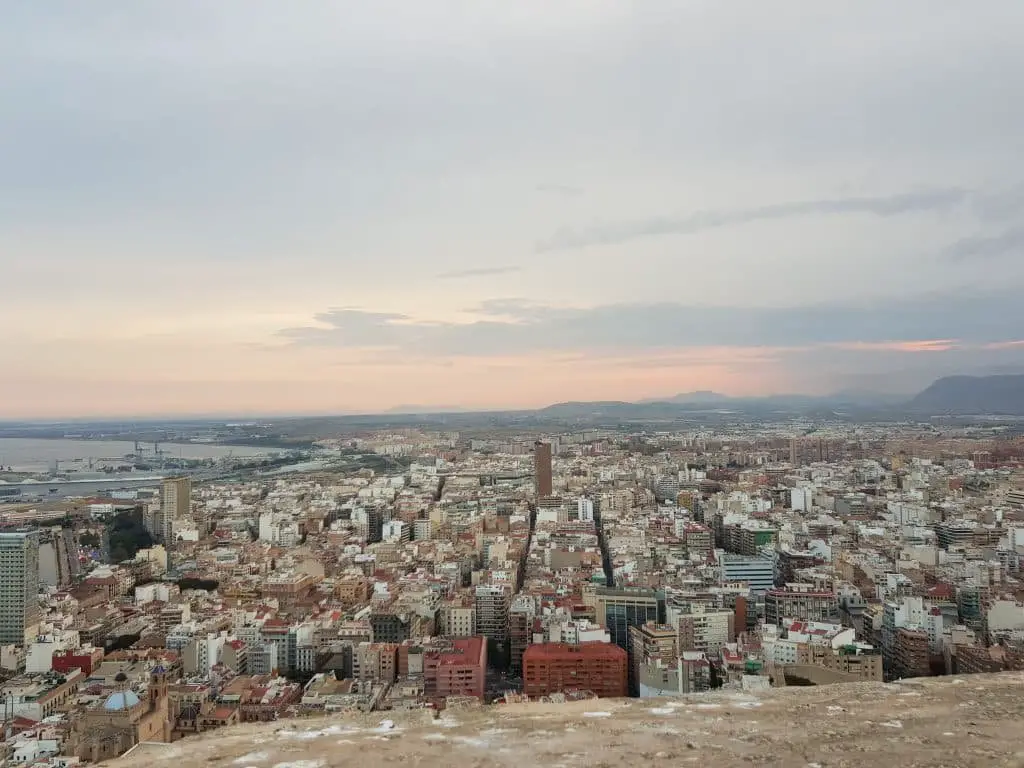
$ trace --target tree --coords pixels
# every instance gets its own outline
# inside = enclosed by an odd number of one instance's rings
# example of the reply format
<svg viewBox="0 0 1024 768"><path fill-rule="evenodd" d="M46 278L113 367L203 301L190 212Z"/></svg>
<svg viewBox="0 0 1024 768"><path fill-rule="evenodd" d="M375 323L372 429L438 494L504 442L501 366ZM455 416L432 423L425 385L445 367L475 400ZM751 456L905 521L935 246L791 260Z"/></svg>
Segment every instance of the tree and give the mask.
<svg viewBox="0 0 1024 768"><path fill-rule="evenodd" d="M179 587L182 591L191 590L203 590L209 592L215 591L219 586L219 582L215 580L186 577L176 582Z"/></svg>
<svg viewBox="0 0 1024 768"><path fill-rule="evenodd" d="M134 558L138 551L152 546L153 538L143 525L140 512L134 510L118 513L113 519L109 535L109 553L111 562L120 562Z"/></svg>
<svg viewBox="0 0 1024 768"><path fill-rule="evenodd" d="M717 664L711 662L709 670L710 674L709 684L711 689L717 689L723 686L724 682L718 669Z"/></svg>

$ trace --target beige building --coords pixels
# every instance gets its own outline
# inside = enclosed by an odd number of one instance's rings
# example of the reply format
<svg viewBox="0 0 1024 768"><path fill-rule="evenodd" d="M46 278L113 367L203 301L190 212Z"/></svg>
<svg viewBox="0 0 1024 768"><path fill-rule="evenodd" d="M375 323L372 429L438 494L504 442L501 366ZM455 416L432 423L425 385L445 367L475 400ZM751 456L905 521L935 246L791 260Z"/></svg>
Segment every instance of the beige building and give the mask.
<svg viewBox="0 0 1024 768"><path fill-rule="evenodd" d="M866 681L883 681L883 658L881 652L853 645L836 648L801 643L797 660L802 664L809 664L844 673Z"/></svg>
<svg viewBox="0 0 1024 768"><path fill-rule="evenodd" d="M442 609L441 614L441 634L450 637L468 637L477 635L476 616L476 608L472 606L449 606Z"/></svg>
<svg viewBox="0 0 1024 768"><path fill-rule="evenodd" d="M679 651L695 651L714 654L727 644L735 641L735 612L727 610L710 610L699 604L692 604L691 612L678 615Z"/></svg>
<svg viewBox="0 0 1024 768"><path fill-rule="evenodd" d="M630 660L633 670L634 679L640 680L640 673L642 668L648 665L662 664L667 665L679 656L678 643L678 629L670 625L659 624L648 621L645 625L629 627L631 652Z"/></svg>
<svg viewBox="0 0 1024 768"><path fill-rule="evenodd" d="M191 479L187 477L166 478L162 483L161 494L161 526L165 542L173 542L173 529L172 525L174 521L191 521Z"/></svg>

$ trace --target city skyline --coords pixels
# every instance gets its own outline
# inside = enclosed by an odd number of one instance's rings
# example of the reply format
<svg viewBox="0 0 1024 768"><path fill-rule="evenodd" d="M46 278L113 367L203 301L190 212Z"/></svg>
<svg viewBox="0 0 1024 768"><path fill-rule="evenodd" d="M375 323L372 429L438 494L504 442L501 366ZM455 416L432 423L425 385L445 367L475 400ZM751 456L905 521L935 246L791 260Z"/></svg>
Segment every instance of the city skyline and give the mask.
<svg viewBox="0 0 1024 768"><path fill-rule="evenodd" d="M310 3L281 19L277 3L187 0L106 10L63 1L12 8L0 33L3 76L0 241L5 281L0 418L381 412L403 404L528 409L566 400L635 400L703 389L741 396L865 389L910 394L946 374L1024 373L1024 163L1024 115L1012 105L1024 77L1024 54L1016 39L1024 8L1011 0L990 0L968 15L924 1L787 4L596 0L470 7L454 0Z"/></svg>

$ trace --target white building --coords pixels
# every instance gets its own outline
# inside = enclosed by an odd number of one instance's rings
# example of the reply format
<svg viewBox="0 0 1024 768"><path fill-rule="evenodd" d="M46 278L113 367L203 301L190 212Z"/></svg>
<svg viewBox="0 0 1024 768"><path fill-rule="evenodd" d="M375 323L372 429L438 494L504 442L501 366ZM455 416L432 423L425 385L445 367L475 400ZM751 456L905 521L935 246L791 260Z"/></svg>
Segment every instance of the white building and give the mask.
<svg viewBox="0 0 1024 768"><path fill-rule="evenodd" d="M580 497L577 501L577 512L579 521L590 522L594 521L594 501L585 497Z"/></svg>
<svg viewBox="0 0 1024 768"><path fill-rule="evenodd" d="M383 524L382 529L382 540L388 542L407 542L411 540L411 528L407 523L401 520L392 520Z"/></svg>

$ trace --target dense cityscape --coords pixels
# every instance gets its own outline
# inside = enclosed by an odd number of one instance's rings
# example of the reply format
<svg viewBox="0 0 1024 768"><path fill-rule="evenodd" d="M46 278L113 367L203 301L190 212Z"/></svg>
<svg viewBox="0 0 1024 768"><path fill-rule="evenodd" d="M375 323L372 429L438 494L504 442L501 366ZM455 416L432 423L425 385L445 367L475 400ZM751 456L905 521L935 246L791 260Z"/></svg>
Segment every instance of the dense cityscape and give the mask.
<svg viewBox="0 0 1024 768"><path fill-rule="evenodd" d="M929 424L789 424L670 431L451 431L417 428L363 431L317 440L294 472L204 481L186 472L100 497L47 499L0 505L1 663L6 757L19 764L66 765L69 758L95 762L121 756L141 744L167 743L234 724L348 712L457 711L528 701L555 703L610 697L667 698L727 691L746 696L784 686L813 686L1024 669L1024 442L1004 425L942 428ZM341 455L354 464L327 470Z"/></svg>
<svg viewBox="0 0 1024 768"><path fill-rule="evenodd" d="M0 768L930 768L1024 767L1024 107L1024 1L822 0L161 0L5 2L0 40Z"/></svg>

